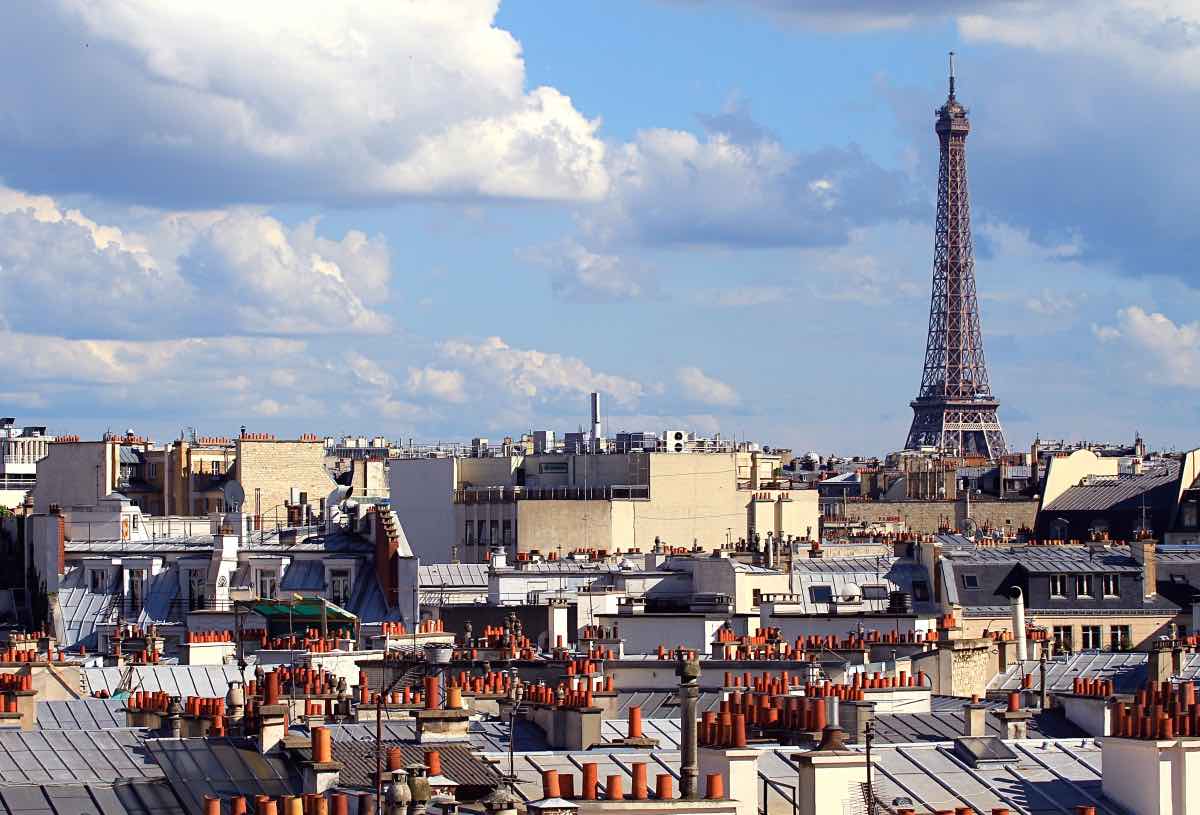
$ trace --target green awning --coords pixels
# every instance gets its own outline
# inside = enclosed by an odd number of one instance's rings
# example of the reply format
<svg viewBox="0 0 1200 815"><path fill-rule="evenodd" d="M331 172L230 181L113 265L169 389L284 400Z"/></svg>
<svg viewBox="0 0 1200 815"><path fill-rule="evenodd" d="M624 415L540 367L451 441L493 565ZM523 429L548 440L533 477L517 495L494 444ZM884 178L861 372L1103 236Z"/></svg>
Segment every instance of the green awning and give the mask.
<svg viewBox="0 0 1200 815"><path fill-rule="evenodd" d="M318 597L301 597L289 603L285 600L260 600L247 608L251 611L264 618L271 633L277 634L288 629L288 622L292 623L292 630L311 628L322 623L323 609L325 622L334 627L343 628L354 627L359 618L340 606L329 603Z"/></svg>

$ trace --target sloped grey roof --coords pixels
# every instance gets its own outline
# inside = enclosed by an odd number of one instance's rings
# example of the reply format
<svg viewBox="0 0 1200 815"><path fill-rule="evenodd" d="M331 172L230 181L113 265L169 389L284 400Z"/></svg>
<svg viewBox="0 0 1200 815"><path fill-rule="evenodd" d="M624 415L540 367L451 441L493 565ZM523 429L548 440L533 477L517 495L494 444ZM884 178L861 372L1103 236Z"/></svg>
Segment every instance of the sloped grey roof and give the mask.
<svg viewBox="0 0 1200 815"><path fill-rule="evenodd" d="M1132 693L1145 684L1147 657L1146 653L1085 652L1048 661L1046 674L1048 687L1052 691L1070 691L1075 677L1112 680L1117 693ZM1035 660L1028 660L1021 664L1012 665L1006 672L997 675L989 682L988 691L1005 691L1018 690L1021 686L1022 671L1033 676L1034 687L1040 687L1040 663Z"/></svg>
<svg viewBox="0 0 1200 815"><path fill-rule="evenodd" d="M504 751L508 749L508 721L479 720L469 722L469 742L473 749L484 751ZM516 721L517 729L516 750L521 751L539 751L549 749L545 734L539 727L519 717ZM334 741L375 741L375 723L366 723L338 724L327 725ZM415 722L409 720L383 721L383 740L389 742L416 742Z"/></svg>
<svg viewBox="0 0 1200 815"><path fill-rule="evenodd" d="M1080 484L1070 487L1043 508L1044 512L1091 511L1109 510L1124 502L1130 501L1153 489L1173 483L1179 479L1180 463L1172 459L1148 466L1147 470L1140 475L1124 474L1113 476L1090 476Z"/></svg>
<svg viewBox="0 0 1200 815"><path fill-rule="evenodd" d="M958 711L946 710L927 713L901 713L877 715L874 719L875 740L880 744L906 744L935 741L950 741L964 734L965 726L965 715L961 705L965 700L960 699ZM1058 711L1036 712L1028 723L1030 738L1085 738L1087 734L1069 721ZM1006 730L999 718L989 713L985 718L987 734L1006 739Z"/></svg>
<svg viewBox="0 0 1200 815"><path fill-rule="evenodd" d="M113 782L122 780L163 778L163 771L146 753L142 740L131 730L103 731L0 731L0 784L28 784L86 782Z"/></svg>
<svg viewBox="0 0 1200 815"><path fill-rule="evenodd" d="M678 691L674 690L629 688L618 690L617 716L626 717L630 707L636 706L641 707L643 719L671 717L678 718ZM718 710L723 696L723 690L715 688L701 689L697 702L699 712Z"/></svg>
<svg viewBox="0 0 1200 815"><path fill-rule="evenodd" d="M124 669L114 667L84 668L84 676L89 692L108 691L110 695L115 692L120 683L123 671L132 670L130 690L161 691L180 696L223 697L227 693L229 682L239 680L239 672L237 666L181 666L154 665L150 666L134 666ZM243 681L253 680L253 669L248 666Z"/></svg>
<svg viewBox="0 0 1200 815"><path fill-rule="evenodd" d="M73 730L84 731L124 729L128 727L124 700L85 698L73 700L39 701L37 705L37 728L41 730Z"/></svg>
<svg viewBox="0 0 1200 815"><path fill-rule="evenodd" d="M488 575L488 563L438 564L421 564L420 569L420 582L422 587L437 587L444 586L453 588L466 587L477 587L486 588L489 582Z"/></svg>
<svg viewBox="0 0 1200 815"><path fill-rule="evenodd" d="M918 814L969 806L976 812L988 812L995 808L1007 808L1015 815L1044 815L1074 811L1076 804L1097 804L1099 812L1118 813L1125 811L1102 795L1100 778L1101 750L1091 739L1006 741L1019 758L1015 763L991 767L970 768L954 755L951 744L883 745L873 748L874 788L879 811L894 811L896 798L909 798ZM678 781L679 753L671 750L639 751L601 749L585 752L517 753L515 764L518 796L525 801L541 798L541 770L550 769L574 776L574 790L581 790L583 762L596 762L601 780L610 774L622 776L625 790L630 788L633 762L645 762L650 779L659 773L669 773ZM791 815L798 772L790 756L800 750L794 747L761 750L759 758L758 811L773 815ZM487 755L507 770L507 753L492 753Z"/></svg>
<svg viewBox="0 0 1200 815"><path fill-rule="evenodd" d="M280 583L280 589L291 591L302 591L319 592L324 590L325 584L325 566L320 560L312 559L294 559L289 564Z"/></svg>
<svg viewBox="0 0 1200 815"><path fill-rule="evenodd" d="M914 581L925 581L928 586L932 584L924 567L912 560L886 557L874 558L805 559L793 561L792 582L800 613L827 613L830 609L830 603L813 601L809 588L817 586L831 586L834 598L841 596L843 590L853 585L858 587L882 585L886 588L881 599L865 599L854 608L864 611L884 611L889 605L888 593L896 591L912 594ZM928 602L914 601L913 608L919 611L927 606Z"/></svg>
<svg viewBox="0 0 1200 815"><path fill-rule="evenodd" d="M90 648L95 648L96 644L95 632L101 611L113 600L114 595L110 593L92 593L84 584L85 570L81 566L66 570L57 597L63 625L58 633L62 647L73 647L82 643Z"/></svg>
<svg viewBox="0 0 1200 815"><path fill-rule="evenodd" d="M1030 573L1115 572L1120 573L1140 572L1141 568L1132 557L1128 546L1111 546L1106 550L1092 554L1086 546L1078 545L1048 546L1029 545L1005 547L982 547L972 550L967 554L943 559L956 566L1020 565Z"/></svg>
<svg viewBox="0 0 1200 815"><path fill-rule="evenodd" d="M296 768L277 754L260 755L253 741L224 738L187 738L183 739L148 739L145 743L148 755L156 761L181 800L188 804L187 812L203 812L203 795L212 794L227 799L237 793L252 799L254 795L264 794L276 797L283 795L298 795L302 790L302 781Z"/></svg>
<svg viewBox="0 0 1200 815"><path fill-rule="evenodd" d="M8 785L0 787L0 815L122 815L186 815L169 783L164 780L152 781L123 781L110 784L94 783L27 785Z"/></svg>

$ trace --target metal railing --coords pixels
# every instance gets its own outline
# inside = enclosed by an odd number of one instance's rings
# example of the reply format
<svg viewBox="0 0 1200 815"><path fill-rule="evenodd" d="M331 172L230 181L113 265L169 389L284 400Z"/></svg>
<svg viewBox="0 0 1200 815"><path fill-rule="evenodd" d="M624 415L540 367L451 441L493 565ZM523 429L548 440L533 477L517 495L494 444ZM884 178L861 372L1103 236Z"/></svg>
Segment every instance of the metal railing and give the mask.
<svg viewBox="0 0 1200 815"><path fill-rule="evenodd" d="M650 485L612 485L591 487L571 486L547 487L484 487L455 489L453 499L454 503L467 505L509 503L522 500L650 500Z"/></svg>

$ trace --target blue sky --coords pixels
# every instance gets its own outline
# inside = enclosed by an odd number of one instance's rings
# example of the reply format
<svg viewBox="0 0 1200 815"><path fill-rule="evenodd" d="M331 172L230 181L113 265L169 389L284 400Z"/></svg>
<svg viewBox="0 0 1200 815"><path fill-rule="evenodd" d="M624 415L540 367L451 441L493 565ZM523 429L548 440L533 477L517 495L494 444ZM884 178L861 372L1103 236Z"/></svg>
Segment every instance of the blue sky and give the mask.
<svg viewBox="0 0 1200 815"><path fill-rule="evenodd" d="M20 3L0 41L0 223L0 340L11 349L0 391L0 414L87 435L125 426L163 438L189 426L213 435L246 426L279 434L350 432L432 440L574 427L585 420L588 391L604 391L610 430L687 426L807 450L884 453L902 444L920 374L928 305L936 158L932 111L945 97L946 50L959 52L959 97L971 108L970 175L986 353L1010 444L1024 447L1032 437L1129 438L1139 429L1157 447L1193 447L1200 365L1195 218L1200 178L1192 158L1200 77L1200 15L1191 3L1134 0L911 2L813 0L514 0L210 3L182 15L157 2Z"/></svg>

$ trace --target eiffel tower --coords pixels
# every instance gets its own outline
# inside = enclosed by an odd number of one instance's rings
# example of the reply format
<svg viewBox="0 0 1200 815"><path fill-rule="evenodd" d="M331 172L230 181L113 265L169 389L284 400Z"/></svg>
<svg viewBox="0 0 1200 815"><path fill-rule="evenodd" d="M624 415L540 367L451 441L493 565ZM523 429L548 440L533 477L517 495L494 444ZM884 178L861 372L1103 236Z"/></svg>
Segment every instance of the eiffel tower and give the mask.
<svg viewBox="0 0 1200 815"><path fill-rule="evenodd" d="M904 449L911 450L935 450L953 456L976 455L993 460L1006 451L1005 437L996 413L999 405L990 388L982 342L976 290L967 180L965 143L970 127L966 109L955 99L954 53L950 52L949 98L937 112L935 128L940 144L939 175L932 291L926 352L919 396L911 402L914 416Z"/></svg>

